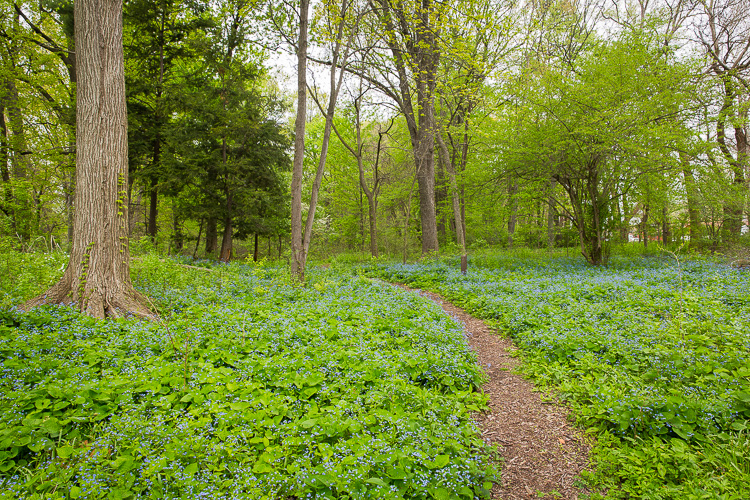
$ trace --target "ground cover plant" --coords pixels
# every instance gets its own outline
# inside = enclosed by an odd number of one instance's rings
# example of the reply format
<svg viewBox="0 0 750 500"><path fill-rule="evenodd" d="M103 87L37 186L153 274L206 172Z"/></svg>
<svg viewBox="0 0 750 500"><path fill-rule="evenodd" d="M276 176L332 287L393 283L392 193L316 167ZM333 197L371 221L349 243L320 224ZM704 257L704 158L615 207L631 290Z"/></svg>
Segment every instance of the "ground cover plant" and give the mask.
<svg viewBox="0 0 750 500"><path fill-rule="evenodd" d="M185 268L179 262L148 255L134 265L135 286L150 296L163 315L161 323L129 319L103 321L85 317L68 307L47 306L24 313L13 307L55 279L66 256L14 255L10 261L16 281L4 281L0 326L0 489L9 498L405 498L424 499L477 498L487 496L494 474L487 454L469 414L485 406L485 398L476 389L484 380L459 326L431 302L386 285L332 271L310 271L308 287L293 286L281 270L260 266L199 264L207 270ZM45 278L34 287L25 275L27 270Z"/></svg>
<svg viewBox="0 0 750 500"><path fill-rule="evenodd" d="M674 258L614 258L609 267L589 267L580 260L568 258L519 260L498 255L487 255L475 260L467 276L460 275L457 262L414 265L372 265L366 270L371 275L435 291L511 336L520 348L525 370L541 387L552 387L571 404L580 423L598 433L594 473L588 478L607 498L750 498L750 273L702 259L689 259L678 266Z"/></svg>

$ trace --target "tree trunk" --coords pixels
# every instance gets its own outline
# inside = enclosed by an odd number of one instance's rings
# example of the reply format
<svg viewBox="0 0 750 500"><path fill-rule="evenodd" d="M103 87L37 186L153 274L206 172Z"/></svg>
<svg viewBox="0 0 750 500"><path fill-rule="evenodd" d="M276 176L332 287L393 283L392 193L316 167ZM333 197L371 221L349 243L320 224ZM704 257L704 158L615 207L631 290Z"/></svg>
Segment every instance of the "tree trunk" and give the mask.
<svg viewBox="0 0 750 500"><path fill-rule="evenodd" d="M150 236L152 244L156 244L157 224L158 191L157 186L158 181L156 177L152 176L150 180L149 201L149 214L147 230L147 234Z"/></svg>
<svg viewBox="0 0 750 500"><path fill-rule="evenodd" d="M259 245L259 238L258 233L255 233L254 238L254 246L253 261L256 262L258 261Z"/></svg>
<svg viewBox="0 0 750 500"><path fill-rule="evenodd" d="M229 262L231 258L232 248L232 236L233 231L232 220L233 198L231 193L227 193L226 213L224 219L224 228L220 253L219 260L223 262Z"/></svg>
<svg viewBox="0 0 750 500"><path fill-rule="evenodd" d="M518 205L516 197L518 190L518 184L517 180L509 180L508 193L509 216L508 223L508 239L507 241L509 249L513 247L515 228L516 230Z"/></svg>
<svg viewBox="0 0 750 500"><path fill-rule="evenodd" d="M68 265L61 280L43 295L25 303L24 308L46 303L75 303L82 312L95 317L118 316L125 312L145 317L153 316L145 304L146 298L132 287L129 270L128 217L126 194L128 182L127 123L122 36L122 0L80 0L75 2L77 67L77 164L75 227L73 244Z"/></svg>
<svg viewBox="0 0 750 500"><path fill-rule="evenodd" d="M648 201L644 206L644 214L642 222L642 229L644 248L645 250L648 246L648 238L649 240L648 231L648 224L650 208Z"/></svg>
<svg viewBox="0 0 750 500"><path fill-rule="evenodd" d="M420 121L420 133L414 153L417 170L417 178L419 197L422 249L423 255L439 251L435 199L434 145L434 135L432 131L435 125L434 115L434 107L429 96L425 96L421 99L426 107L421 110L424 115Z"/></svg>
<svg viewBox="0 0 750 500"><path fill-rule="evenodd" d="M437 139L439 151L438 158L443 165L443 169L447 172L450 185L451 193L452 209L454 216L456 231L457 244L461 252L461 270L465 275L466 269L466 254L467 256L465 237L465 227L463 223L459 189L455 170L451 162L449 161L450 155L442 133L437 133Z"/></svg>
<svg viewBox="0 0 750 500"><path fill-rule="evenodd" d="M548 249L551 250L554 248L556 235L555 232L555 199L553 194L556 184L555 179L550 179L550 194L548 198L547 221L547 237Z"/></svg>
<svg viewBox="0 0 750 500"><path fill-rule="evenodd" d="M7 184L10 180L8 137L8 132L5 117L5 109L3 101L0 101L0 176L3 182Z"/></svg>
<svg viewBox="0 0 750 500"><path fill-rule="evenodd" d="M198 250L201 238L204 222L202 219L200 222L199 229L194 250L192 257L194 259L196 258L197 250Z"/></svg>
<svg viewBox="0 0 750 500"><path fill-rule="evenodd" d="M306 121L307 81L306 76L307 64L309 0L300 0L300 20L297 53L297 113L295 123L295 134L294 155L291 188L291 272L300 282L304 282L306 257L304 253L302 227L302 187L304 160L304 138Z"/></svg>
<svg viewBox="0 0 750 500"><path fill-rule="evenodd" d="M683 177L686 194L689 222L689 233L690 245L693 246L701 239L702 235L700 216L700 211L698 207L696 182L687 155L680 154L682 166Z"/></svg>
<svg viewBox="0 0 750 500"><path fill-rule="evenodd" d="M218 242L217 220L215 216L209 216L207 220L206 227L206 238L205 251L207 256L213 254L216 250Z"/></svg>
<svg viewBox="0 0 750 500"><path fill-rule="evenodd" d="M747 154L747 139L741 126L735 126L735 137L737 141L737 158L733 157L726 141L726 117L732 118L738 97L729 77L725 75L723 79L724 97L716 127L717 142L722 153L731 168L734 177L723 206L724 218L722 225L722 235L724 240L731 240L740 236L746 195L745 182L745 166L742 161Z"/></svg>

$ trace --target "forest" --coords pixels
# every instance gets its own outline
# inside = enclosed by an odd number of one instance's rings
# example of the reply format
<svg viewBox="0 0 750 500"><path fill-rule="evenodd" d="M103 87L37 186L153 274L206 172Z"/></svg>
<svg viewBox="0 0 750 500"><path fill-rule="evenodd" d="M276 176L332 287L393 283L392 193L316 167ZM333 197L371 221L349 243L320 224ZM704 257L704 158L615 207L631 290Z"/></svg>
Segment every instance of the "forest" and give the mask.
<svg viewBox="0 0 750 500"><path fill-rule="evenodd" d="M546 498L747 499L750 493L750 168L747 133L750 98L750 5L746 0L224 0L0 0L0 498L76 498L407 499ZM522 384L535 402L497 398L502 385ZM483 361L488 349L517 362L494 367ZM542 422L530 445L518 435L531 422ZM508 341L508 348L482 343L481 330ZM562 458L574 452L584 457L579 467Z"/></svg>

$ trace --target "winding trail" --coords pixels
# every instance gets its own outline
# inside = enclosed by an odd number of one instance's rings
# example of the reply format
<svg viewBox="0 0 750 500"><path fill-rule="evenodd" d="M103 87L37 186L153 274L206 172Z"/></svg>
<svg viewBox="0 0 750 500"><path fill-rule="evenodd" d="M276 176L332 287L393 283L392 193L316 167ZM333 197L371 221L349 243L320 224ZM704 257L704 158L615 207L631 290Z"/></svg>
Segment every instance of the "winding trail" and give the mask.
<svg viewBox="0 0 750 500"><path fill-rule="evenodd" d="M501 458L501 482L493 487L491 498L509 500L540 498L558 498L574 500L589 491L578 486L579 474L590 465L588 458L592 439L586 436L569 421L569 409L545 396L544 400L533 384L512 371L521 363L511 354L517 349L510 339L499 336L494 329L447 301L437 294L400 285L396 286L416 292L438 303L446 313L463 323L469 344L478 355L478 363L490 378L482 388L489 397L489 411L475 415L485 443L499 447Z"/></svg>

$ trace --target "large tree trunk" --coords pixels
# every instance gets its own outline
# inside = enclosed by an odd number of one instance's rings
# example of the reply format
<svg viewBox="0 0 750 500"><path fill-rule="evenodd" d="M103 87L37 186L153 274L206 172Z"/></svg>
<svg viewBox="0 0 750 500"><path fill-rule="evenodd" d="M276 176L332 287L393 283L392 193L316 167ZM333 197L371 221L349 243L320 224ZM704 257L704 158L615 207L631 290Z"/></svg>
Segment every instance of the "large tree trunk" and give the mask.
<svg viewBox="0 0 750 500"><path fill-rule="evenodd" d="M434 115L434 99L429 85L425 81L423 90L419 90L421 85L418 85L418 90L420 105L420 114L418 140L414 152L417 174L420 208L420 216L422 243L422 253L425 254L439 251L435 199L434 136L435 120Z"/></svg>
<svg viewBox="0 0 750 500"><path fill-rule="evenodd" d="M77 98L77 168L75 225L73 245L68 266L61 280L46 293L26 303L24 309L43 303L75 303L82 312L95 317L118 316L126 312L145 317L153 316L145 305L146 300L131 284L129 268L128 219L126 194L128 183L127 124L122 37L122 0L77 0L75 4L75 31L78 73Z"/></svg>
<svg viewBox="0 0 750 500"><path fill-rule="evenodd" d="M232 244L232 221L231 217L225 217L224 224L224 228L220 253L219 260L223 262L228 262L231 260Z"/></svg>

